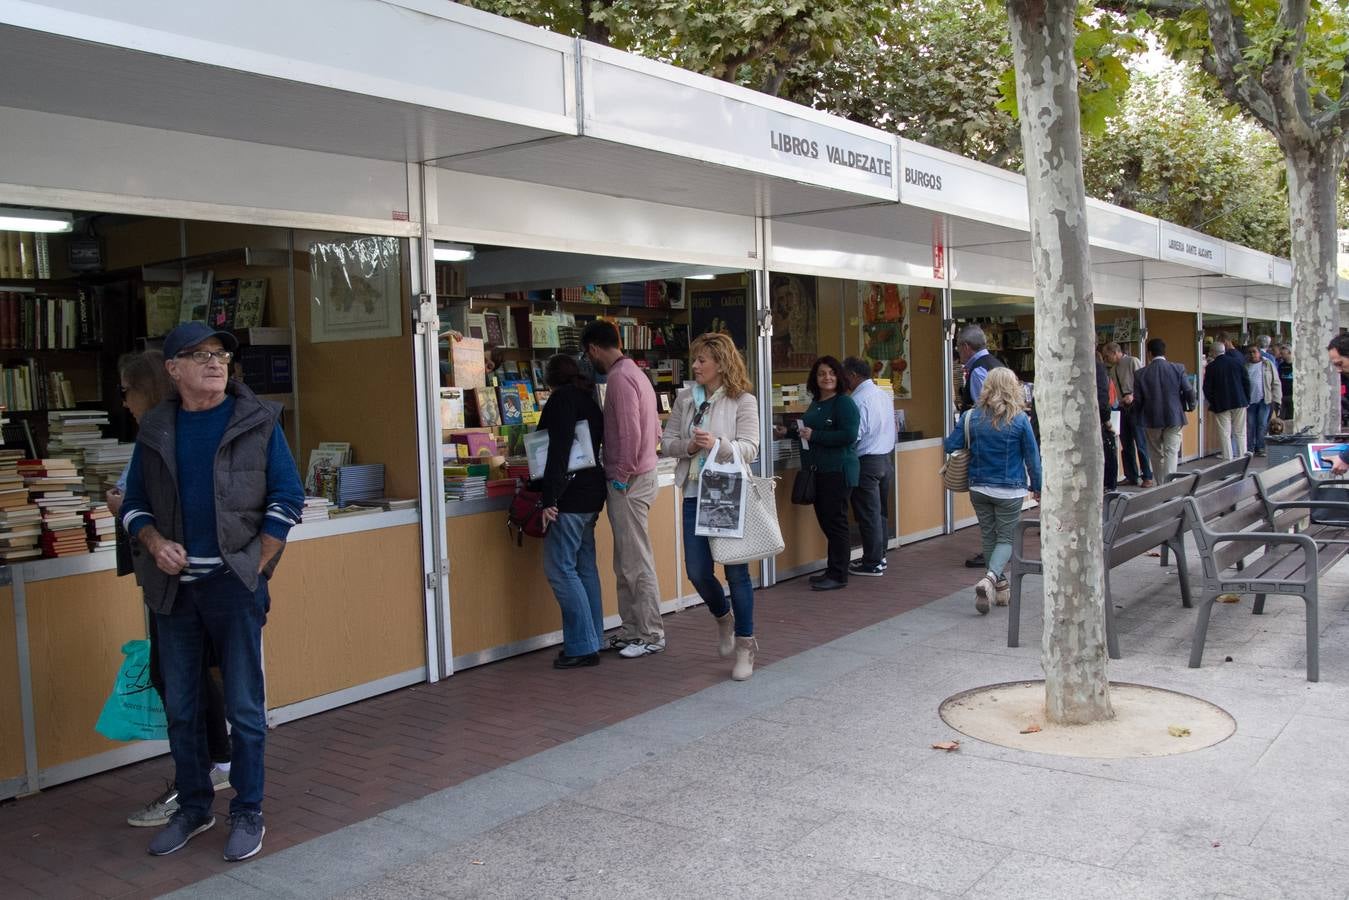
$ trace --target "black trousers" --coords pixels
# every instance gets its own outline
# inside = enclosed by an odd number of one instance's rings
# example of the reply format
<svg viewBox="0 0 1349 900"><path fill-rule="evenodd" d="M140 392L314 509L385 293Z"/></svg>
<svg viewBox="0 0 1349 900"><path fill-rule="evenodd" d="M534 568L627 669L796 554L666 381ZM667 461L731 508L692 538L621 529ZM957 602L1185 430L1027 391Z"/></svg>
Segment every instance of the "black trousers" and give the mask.
<svg viewBox="0 0 1349 900"><path fill-rule="evenodd" d="M847 483L845 475L840 472L816 472L816 497L814 508L817 521L827 541L827 577L845 583L848 579L848 569L851 553L851 543L847 515L848 504L852 489Z"/></svg>

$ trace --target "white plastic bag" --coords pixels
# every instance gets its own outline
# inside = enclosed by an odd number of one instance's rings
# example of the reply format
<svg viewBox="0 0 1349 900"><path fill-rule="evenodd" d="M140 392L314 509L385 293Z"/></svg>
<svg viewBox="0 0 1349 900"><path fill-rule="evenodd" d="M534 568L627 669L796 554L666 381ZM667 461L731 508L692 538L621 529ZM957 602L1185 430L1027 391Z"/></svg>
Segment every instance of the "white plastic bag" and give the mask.
<svg viewBox="0 0 1349 900"><path fill-rule="evenodd" d="M731 442L732 460L724 463L718 461L719 441L707 453L706 462L699 476L695 534L701 536L735 538L743 538L746 498L746 472L735 443Z"/></svg>
<svg viewBox="0 0 1349 900"><path fill-rule="evenodd" d="M597 466L591 434L588 421L582 419L576 423L573 441L569 455L567 472L574 472ZM524 436L524 443L531 480L544 477L550 441L550 432L545 429L539 429Z"/></svg>

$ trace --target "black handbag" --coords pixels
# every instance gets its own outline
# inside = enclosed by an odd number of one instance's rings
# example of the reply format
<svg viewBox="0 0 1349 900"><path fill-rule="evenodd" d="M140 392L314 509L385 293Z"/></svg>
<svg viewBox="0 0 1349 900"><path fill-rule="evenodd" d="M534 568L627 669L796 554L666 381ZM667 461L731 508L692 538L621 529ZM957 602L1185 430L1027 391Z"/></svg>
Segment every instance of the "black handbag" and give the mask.
<svg viewBox="0 0 1349 900"><path fill-rule="evenodd" d="M791 503L798 505L814 505L816 498L816 470L814 465L799 470L793 485Z"/></svg>

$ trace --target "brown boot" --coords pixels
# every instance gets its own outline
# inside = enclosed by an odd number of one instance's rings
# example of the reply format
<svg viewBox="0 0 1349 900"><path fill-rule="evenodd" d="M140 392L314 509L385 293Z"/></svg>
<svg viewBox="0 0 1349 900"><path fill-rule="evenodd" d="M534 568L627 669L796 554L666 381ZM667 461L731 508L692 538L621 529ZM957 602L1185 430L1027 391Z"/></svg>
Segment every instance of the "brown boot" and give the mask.
<svg viewBox="0 0 1349 900"><path fill-rule="evenodd" d="M748 680L752 676L757 646L757 640L753 637L745 637L735 636L735 662L731 674L732 679L738 681Z"/></svg>
<svg viewBox="0 0 1349 900"><path fill-rule="evenodd" d="M715 618L719 634L718 653L721 658L730 658L735 652L734 617L733 613L729 612L722 616Z"/></svg>

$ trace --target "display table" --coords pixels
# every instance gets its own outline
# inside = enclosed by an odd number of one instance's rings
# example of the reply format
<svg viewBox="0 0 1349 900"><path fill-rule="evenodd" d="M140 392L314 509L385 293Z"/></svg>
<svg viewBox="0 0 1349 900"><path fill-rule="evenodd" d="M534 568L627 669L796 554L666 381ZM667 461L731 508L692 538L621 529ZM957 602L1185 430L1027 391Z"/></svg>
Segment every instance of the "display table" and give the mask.
<svg viewBox="0 0 1349 900"><path fill-rule="evenodd" d="M263 638L269 723L275 724L425 679L425 636L419 512L399 510L303 524L293 530L271 586L272 608ZM113 553L26 562L2 570L13 583L0 587L0 668L8 674L0 681L0 724L6 739L0 742L0 798L66 781L164 752L165 742L117 743L104 738L93 729L122 660L121 645L146 636L145 609L135 578L116 576Z"/></svg>

